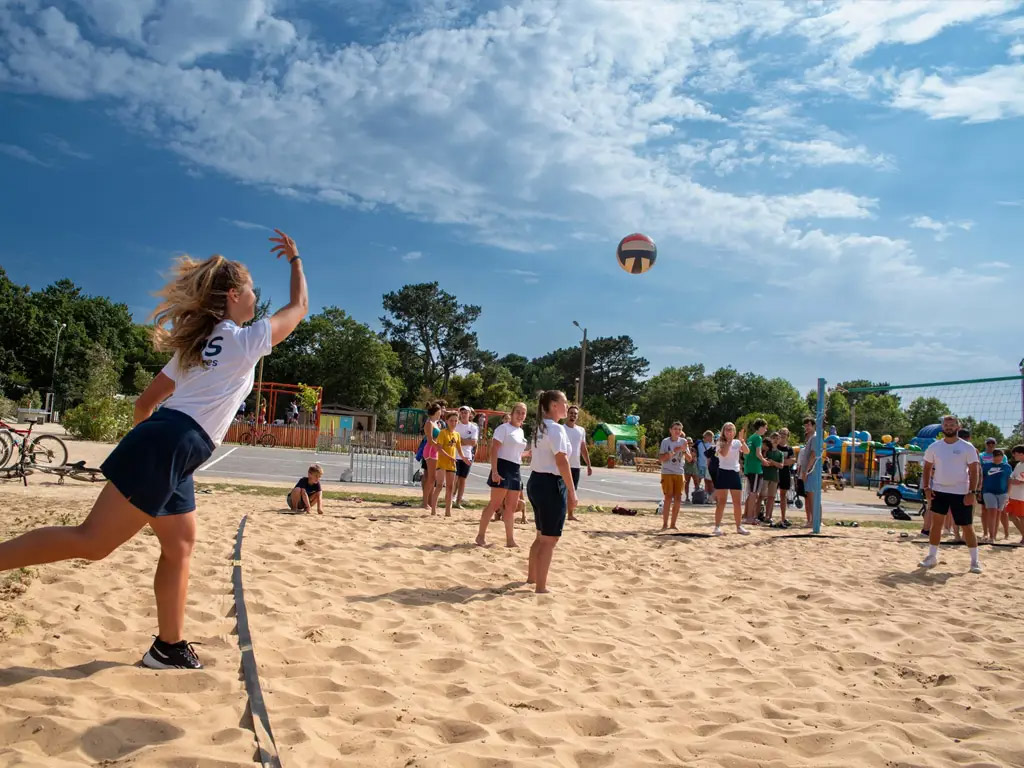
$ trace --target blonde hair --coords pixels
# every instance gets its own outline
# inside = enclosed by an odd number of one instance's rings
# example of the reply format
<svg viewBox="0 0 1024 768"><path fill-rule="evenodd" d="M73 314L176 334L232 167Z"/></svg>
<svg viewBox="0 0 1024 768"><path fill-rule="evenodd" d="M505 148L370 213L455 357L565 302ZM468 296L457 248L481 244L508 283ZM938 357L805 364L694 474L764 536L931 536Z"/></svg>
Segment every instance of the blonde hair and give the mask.
<svg viewBox="0 0 1024 768"><path fill-rule="evenodd" d="M179 354L180 367L185 370L204 364L202 355L207 339L216 325L227 316L228 290L241 290L250 279L249 272L244 265L218 254L200 262L184 254L176 263L171 281L156 295L162 299L150 318L154 323L152 335L155 349Z"/></svg>
<svg viewBox="0 0 1024 768"><path fill-rule="evenodd" d="M733 430L733 439L735 439L736 431L736 425L732 422L726 422L721 429L719 440L719 445L723 448L732 443L731 440L726 438L726 431L730 426Z"/></svg>
<svg viewBox="0 0 1024 768"><path fill-rule="evenodd" d="M319 476L323 476L323 471L322 467L318 463L314 463L308 467L307 474L312 473L316 474Z"/></svg>

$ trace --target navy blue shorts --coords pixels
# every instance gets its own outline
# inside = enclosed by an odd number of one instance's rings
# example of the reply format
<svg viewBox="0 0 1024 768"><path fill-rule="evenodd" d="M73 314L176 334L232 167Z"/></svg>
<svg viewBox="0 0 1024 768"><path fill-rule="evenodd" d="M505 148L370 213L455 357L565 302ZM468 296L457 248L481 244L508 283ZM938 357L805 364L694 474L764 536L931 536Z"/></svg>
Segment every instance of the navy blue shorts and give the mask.
<svg viewBox="0 0 1024 768"><path fill-rule="evenodd" d="M527 495L533 508L536 527L541 534L546 536L561 537L567 514L567 494L565 485L561 476L548 473L535 472L531 473L527 486Z"/></svg>
<svg viewBox="0 0 1024 768"><path fill-rule="evenodd" d="M717 490L742 490L742 481L739 472L732 470L728 470L719 468L713 484Z"/></svg>
<svg viewBox="0 0 1024 768"><path fill-rule="evenodd" d="M188 513L196 508L193 473L210 458L215 446L199 424L182 412L162 407L150 417L133 428L118 444L101 466L104 476L135 506L151 517L155 517Z"/></svg>
<svg viewBox="0 0 1024 768"><path fill-rule="evenodd" d="M580 476L581 468L576 468L574 467L570 469L573 484L575 489L578 489L579 485Z"/></svg>
<svg viewBox="0 0 1024 768"><path fill-rule="evenodd" d="M490 471L488 474L487 485L492 488L501 488L510 491L522 491L521 469L520 465L510 461L498 458L496 466L496 470L501 478L501 483L494 483Z"/></svg>
<svg viewBox="0 0 1024 768"><path fill-rule="evenodd" d="M464 462L460 460L457 460L456 465L456 473L458 478L466 478L470 475L471 464Z"/></svg>

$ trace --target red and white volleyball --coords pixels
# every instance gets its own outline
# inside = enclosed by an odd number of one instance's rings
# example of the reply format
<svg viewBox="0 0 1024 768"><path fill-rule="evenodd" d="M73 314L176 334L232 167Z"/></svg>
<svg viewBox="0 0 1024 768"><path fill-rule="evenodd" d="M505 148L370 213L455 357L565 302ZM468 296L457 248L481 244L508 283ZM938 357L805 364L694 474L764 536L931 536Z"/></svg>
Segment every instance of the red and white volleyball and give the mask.
<svg viewBox="0 0 1024 768"><path fill-rule="evenodd" d="M623 238L618 245L617 252L618 263L622 269L631 274L641 274L653 267L657 257L657 248L652 238L644 234L634 233Z"/></svg>

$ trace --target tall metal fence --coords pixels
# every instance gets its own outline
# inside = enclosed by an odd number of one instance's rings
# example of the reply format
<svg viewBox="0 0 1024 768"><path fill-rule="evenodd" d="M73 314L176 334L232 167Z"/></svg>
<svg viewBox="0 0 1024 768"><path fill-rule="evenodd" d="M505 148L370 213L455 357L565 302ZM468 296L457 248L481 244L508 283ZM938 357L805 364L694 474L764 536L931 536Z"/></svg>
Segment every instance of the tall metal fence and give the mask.
<svg viewBox="0 0 1024 768"><path fill-rule="evenodd" d="M413 478L417 468L415 453L420 440L409 436L387 433L343 430L338 433L323 433L319 435L316 447L317 454L332 455L348 455L348 466L341 474L340 481L366 484L409 485L415 484Z"/></svg>

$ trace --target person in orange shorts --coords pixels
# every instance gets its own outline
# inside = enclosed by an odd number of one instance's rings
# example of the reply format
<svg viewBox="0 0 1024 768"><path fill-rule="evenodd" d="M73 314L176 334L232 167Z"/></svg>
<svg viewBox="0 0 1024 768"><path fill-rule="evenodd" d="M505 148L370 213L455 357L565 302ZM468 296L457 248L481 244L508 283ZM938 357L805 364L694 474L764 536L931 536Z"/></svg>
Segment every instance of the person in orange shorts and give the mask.
<svg viewBox="0 0 1024 768"><path fill-rule="evenodd" d="M661 463L661 485L664 498L662 510L663 524L661 530L675 530L683 493L685 464L693 460L681 423L677 421L670 426L670 436L663 440L659 449L659 459Z"/></svg>
<svg viewBox="0 0 1024 768"><path fill-rule="evenodd" d="M1016 464L1009 480L1009 499L1006 509L1011 519L1021 534L1021 540L1020 545L1024 545L1024 444L1018 444L1012 448L1011 455Z"/></svg>

